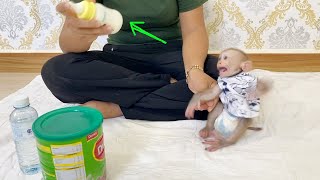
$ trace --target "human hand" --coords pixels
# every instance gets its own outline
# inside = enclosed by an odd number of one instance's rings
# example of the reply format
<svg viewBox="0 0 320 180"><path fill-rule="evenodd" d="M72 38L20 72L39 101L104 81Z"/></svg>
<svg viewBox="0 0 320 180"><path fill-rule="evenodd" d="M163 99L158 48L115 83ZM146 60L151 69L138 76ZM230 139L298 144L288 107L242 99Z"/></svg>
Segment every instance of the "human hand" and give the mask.
<svg viewBox="0 0 320 180"><path fill-rule="evenodd" d="M71 6L69 2L64 1L59 3L56 8L57 11L66 17L64 25L66 29L70 31L74 34L81 36L79 37L84 37L91 40L91 39L95 40L98 36L111 34L112 30L111 26L107 25L103 25L99 22L93 19L94 20L85 20L77 18L77 16L75 12ZM95 2L95 0L91 1Z"/></svg>
<svg viewBox="0 0 320 180"><path fill-rule="evenodd" d="M208 146L204 149L207 151L212 152L227 146L231 145L232 143L230 142L217 131L216 130L212 130L214 131L211 131L209 137L203 140L205 141L201 142L206 145Z"/></svg>

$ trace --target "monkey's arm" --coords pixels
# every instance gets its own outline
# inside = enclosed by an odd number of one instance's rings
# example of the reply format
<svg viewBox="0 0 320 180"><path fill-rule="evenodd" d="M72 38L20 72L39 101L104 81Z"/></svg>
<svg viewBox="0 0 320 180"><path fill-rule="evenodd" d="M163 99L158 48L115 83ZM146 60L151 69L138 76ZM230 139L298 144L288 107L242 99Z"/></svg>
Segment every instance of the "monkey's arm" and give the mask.
<svg viewBox="0 0 320 180"><path fill-rule="evenodd" d="M186 110L185 115L189 119L194 117L194 114L195 110L200 110L201 108L201 104L205 103L216 98L221 92L221 90L217 84L215 87L211 88L199 93L193 95L192 99L190 101Z"/></svg>
<svg viewBox="0 0 320 180"><path fill-rule="evenodd" d="M190 103L194 101L199 102L197 103L209 101L215 99L221 92L221 90L219 86L217 85L212 88L210 88L202 92L198 93L193 96L194 98L191 99Z"/></svg>

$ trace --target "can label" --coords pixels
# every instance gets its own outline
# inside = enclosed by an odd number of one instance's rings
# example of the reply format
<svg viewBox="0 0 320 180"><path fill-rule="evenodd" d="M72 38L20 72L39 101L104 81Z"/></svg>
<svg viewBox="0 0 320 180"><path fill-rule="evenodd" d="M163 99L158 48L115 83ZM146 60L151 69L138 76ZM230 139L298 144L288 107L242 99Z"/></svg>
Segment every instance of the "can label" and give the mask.
<svg viewBox="0 0 320 180"><path fill-rule="evenodd" d="M96 131L92 133L87 136L87 141L89 141L97 137L98 135L98 131Z"/></svg>
<svg viewBox="0 0 320 180"><path fill-rule="evenodd" d="M102 126L100 126L97 130L88 135L76 140L65 142L53 142L45 141L37 139L38 144L37 146L43 173L45 180L55 180L53 179L62 180L89 180L104 179L106 178L105 159L105 150L103 137Z"/></svg>
<svg viewBox="0 0 320 180"><path fill-rule="evenodd" d="M85 169L83 151L81 141L76 143L65 145L51 145L51 151L53 156L52 156L54 164L56 177L57 180L70 179L85 180L86 178L86 173Z"/></svg>
<svg viewBox="0 0 320 180"><path fill-rule="evenodd" d="M76 143L64 145L51 145L51 151L53 155L59 155L57 156L65 155L69 155L82 152L82 143L80 142L78 142Z"/></svg>
<svg viewBox="0 0 320 180"><path fill-rule="evenodd" d="M96 143L95 142L94 149L94 157L97 161L101 161L104 160L105 155L105 151L104 146L103 136L102 135Z"/></svg>

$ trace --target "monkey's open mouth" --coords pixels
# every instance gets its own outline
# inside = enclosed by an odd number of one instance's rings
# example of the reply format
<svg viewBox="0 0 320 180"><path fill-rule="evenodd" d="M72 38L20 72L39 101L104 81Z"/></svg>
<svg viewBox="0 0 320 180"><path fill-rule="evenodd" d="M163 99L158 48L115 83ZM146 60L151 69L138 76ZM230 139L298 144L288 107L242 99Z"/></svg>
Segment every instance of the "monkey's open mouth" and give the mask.
<svg viewBox="0 0 320 180"><path fill-rule="evenodd" d="M224 67L220 67L218 68L219 72L226 72L227 70L228 69Z"/></svg>

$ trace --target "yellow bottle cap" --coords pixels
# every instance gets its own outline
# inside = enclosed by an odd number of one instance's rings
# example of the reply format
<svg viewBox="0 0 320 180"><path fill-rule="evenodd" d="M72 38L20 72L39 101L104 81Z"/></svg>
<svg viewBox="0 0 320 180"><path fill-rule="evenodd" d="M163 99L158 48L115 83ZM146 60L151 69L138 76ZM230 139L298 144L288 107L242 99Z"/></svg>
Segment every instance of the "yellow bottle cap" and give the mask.
<svg viewBox="0 0 320 180"><path fill-rule="evenodd" d="M80 14L78 14L78 18L82 19L89 20L93 19L95 16L96 10L95 3L87 0L85 0L81 2L84 8L83 7L83 12Z"/></svg>

